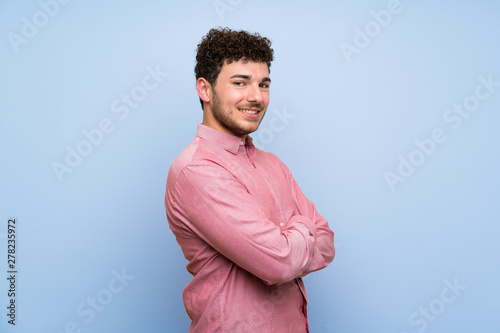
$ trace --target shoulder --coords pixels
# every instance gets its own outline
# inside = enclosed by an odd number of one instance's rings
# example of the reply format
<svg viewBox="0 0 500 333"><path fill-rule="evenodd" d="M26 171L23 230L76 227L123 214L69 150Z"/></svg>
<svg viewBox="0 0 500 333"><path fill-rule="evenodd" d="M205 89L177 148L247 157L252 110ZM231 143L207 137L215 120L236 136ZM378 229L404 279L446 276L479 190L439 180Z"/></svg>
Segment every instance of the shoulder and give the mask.
<svg viewBox="0 0 500 333"><path fill-rule="evenodd" d="M213 151L209 145L202 139L197 137L191 141L191 142L174 160L171 165L169 171L169 177L177 178L181 174L183 170L191 166L195 166L201 164L203 164L217 157L217 153Z"/></svg>
<svg viewBox="0 0 500 333"><path fill-rule="evenodd" d="M221 178L225 177L226 171L226 164L221 156L224 152L222 149L214 145L199 137L196 137L174 160L170 167L167 178L167 191L174 191L176 192L188 182L195 183L199 185L205 182L211 178Z"/></svg>
<svg viewBox="0 0 500 333"><path fill-rule="evenodd" d="M187 165L191 164L194 159L196 159L196 154L200 145L199 138L196 138L191 141L189 145L183 149L181 153L175 158L170 167L169 172L169 177L174 175L175 179Z"/></svg>

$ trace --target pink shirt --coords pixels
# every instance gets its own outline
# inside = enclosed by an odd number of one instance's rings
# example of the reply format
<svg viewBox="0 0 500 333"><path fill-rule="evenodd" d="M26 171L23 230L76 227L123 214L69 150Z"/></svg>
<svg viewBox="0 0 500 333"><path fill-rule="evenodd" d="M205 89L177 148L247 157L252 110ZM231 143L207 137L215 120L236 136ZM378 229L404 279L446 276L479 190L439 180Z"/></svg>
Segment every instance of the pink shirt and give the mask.
<svg viewBox="0 0 500 333"><path fill-rule="evenodd" d="M301 277L327 266L335 257L334 236L327 222L316 210L314 204L305 197L286 166L273 154L262 151L254 146L250 136L244 139L199 124L196 137L174 161L168 173L165 203L169 225L189 262L185 268L194 276L182 293L186 310L192 321L189 332L219 332L298 333L309 332L307 316L307 297Z"/></svg>

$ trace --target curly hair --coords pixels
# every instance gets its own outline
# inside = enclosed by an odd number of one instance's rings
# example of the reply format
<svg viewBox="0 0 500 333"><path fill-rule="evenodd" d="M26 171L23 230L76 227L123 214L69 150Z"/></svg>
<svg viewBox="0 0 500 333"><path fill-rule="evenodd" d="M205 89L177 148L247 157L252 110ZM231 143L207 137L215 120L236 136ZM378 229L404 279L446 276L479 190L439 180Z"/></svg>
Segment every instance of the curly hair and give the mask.
<svg viewBox="0 0 500 333"><path fill-rule="evenodd" d="M211 85L215 86L217 78L224 64L243 59L258 62L265 62L269 70L273 59L273 50L271 47L271 42L268 38L260 36L258 33L251 34L245 30L236 31L226 28L212 28L202 39L197 48L196 63L195 70L196 80L203 76ZM203 101L200 99L201 104L203 109Z"/></svg>

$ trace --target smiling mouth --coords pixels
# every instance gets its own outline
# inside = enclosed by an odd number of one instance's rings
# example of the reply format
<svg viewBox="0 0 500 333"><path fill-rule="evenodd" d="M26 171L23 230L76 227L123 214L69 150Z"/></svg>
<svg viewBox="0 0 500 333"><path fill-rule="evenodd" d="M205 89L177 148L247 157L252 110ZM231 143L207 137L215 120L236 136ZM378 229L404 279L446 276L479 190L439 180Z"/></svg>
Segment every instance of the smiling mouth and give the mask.
<svg viewBox="0 0 500 333"><path fill-rule="evenodd" d="M255 115L259 113L260 111L261 110L245 109L239 109L239 111L245 113Z"/></svg>
<svg viewBox="0 0 500 333"><path fill-rule="evenodd" d="M263 110L263 105L257 104L249 104L245 105L241 105L238 109L239 111L249 116L254 116L254 117L258 114Z"/></svg>

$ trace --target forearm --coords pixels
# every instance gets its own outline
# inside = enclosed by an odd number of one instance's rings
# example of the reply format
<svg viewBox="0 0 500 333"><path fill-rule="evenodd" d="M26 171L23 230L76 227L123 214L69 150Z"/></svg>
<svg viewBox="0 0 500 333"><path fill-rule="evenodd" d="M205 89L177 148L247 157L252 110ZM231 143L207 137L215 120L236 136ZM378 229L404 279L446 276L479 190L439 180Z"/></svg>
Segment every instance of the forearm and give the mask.
<svg viewBox="0 0 500 333"><path fill-rule="evenodd" d="M205 166L201 168L191 168L179 177L176 183L167 194L169 204L167 210L170 219L173 223L182 224L220 253L234 263L258 277L268 284L277 284L289 281L303 274L310 265L314 253L316 226L313 221L302 216L295 216L286 221L271 221L255 200L237 180L221 171L219 167L212 168ZM208 181L215 176L217 182ZM204 181L200 182L200 176Z"/></svg>
<svg viewBox="0 0 500 333"><path fill-rule="evenodd" d="M324 233L326 232L317 233L314 246L312 258L308 267L303 273L301 277L306 275L310 273L324 268L333 261L335 256L334 235L332 231Z"/></svg>
<svg viewBox="0 0 500 333"><path fill-rule="evenodd" d="M312 258L309 265L302 275L303 276L309 273L323 268L333 261L335 255L334 234L325 218L317 212L315 205L303 194L298 185L291 175L288 169L285 169L289 174L292 192L297 211L301 214L312 220L316 228L316 232Z"/></svg>

